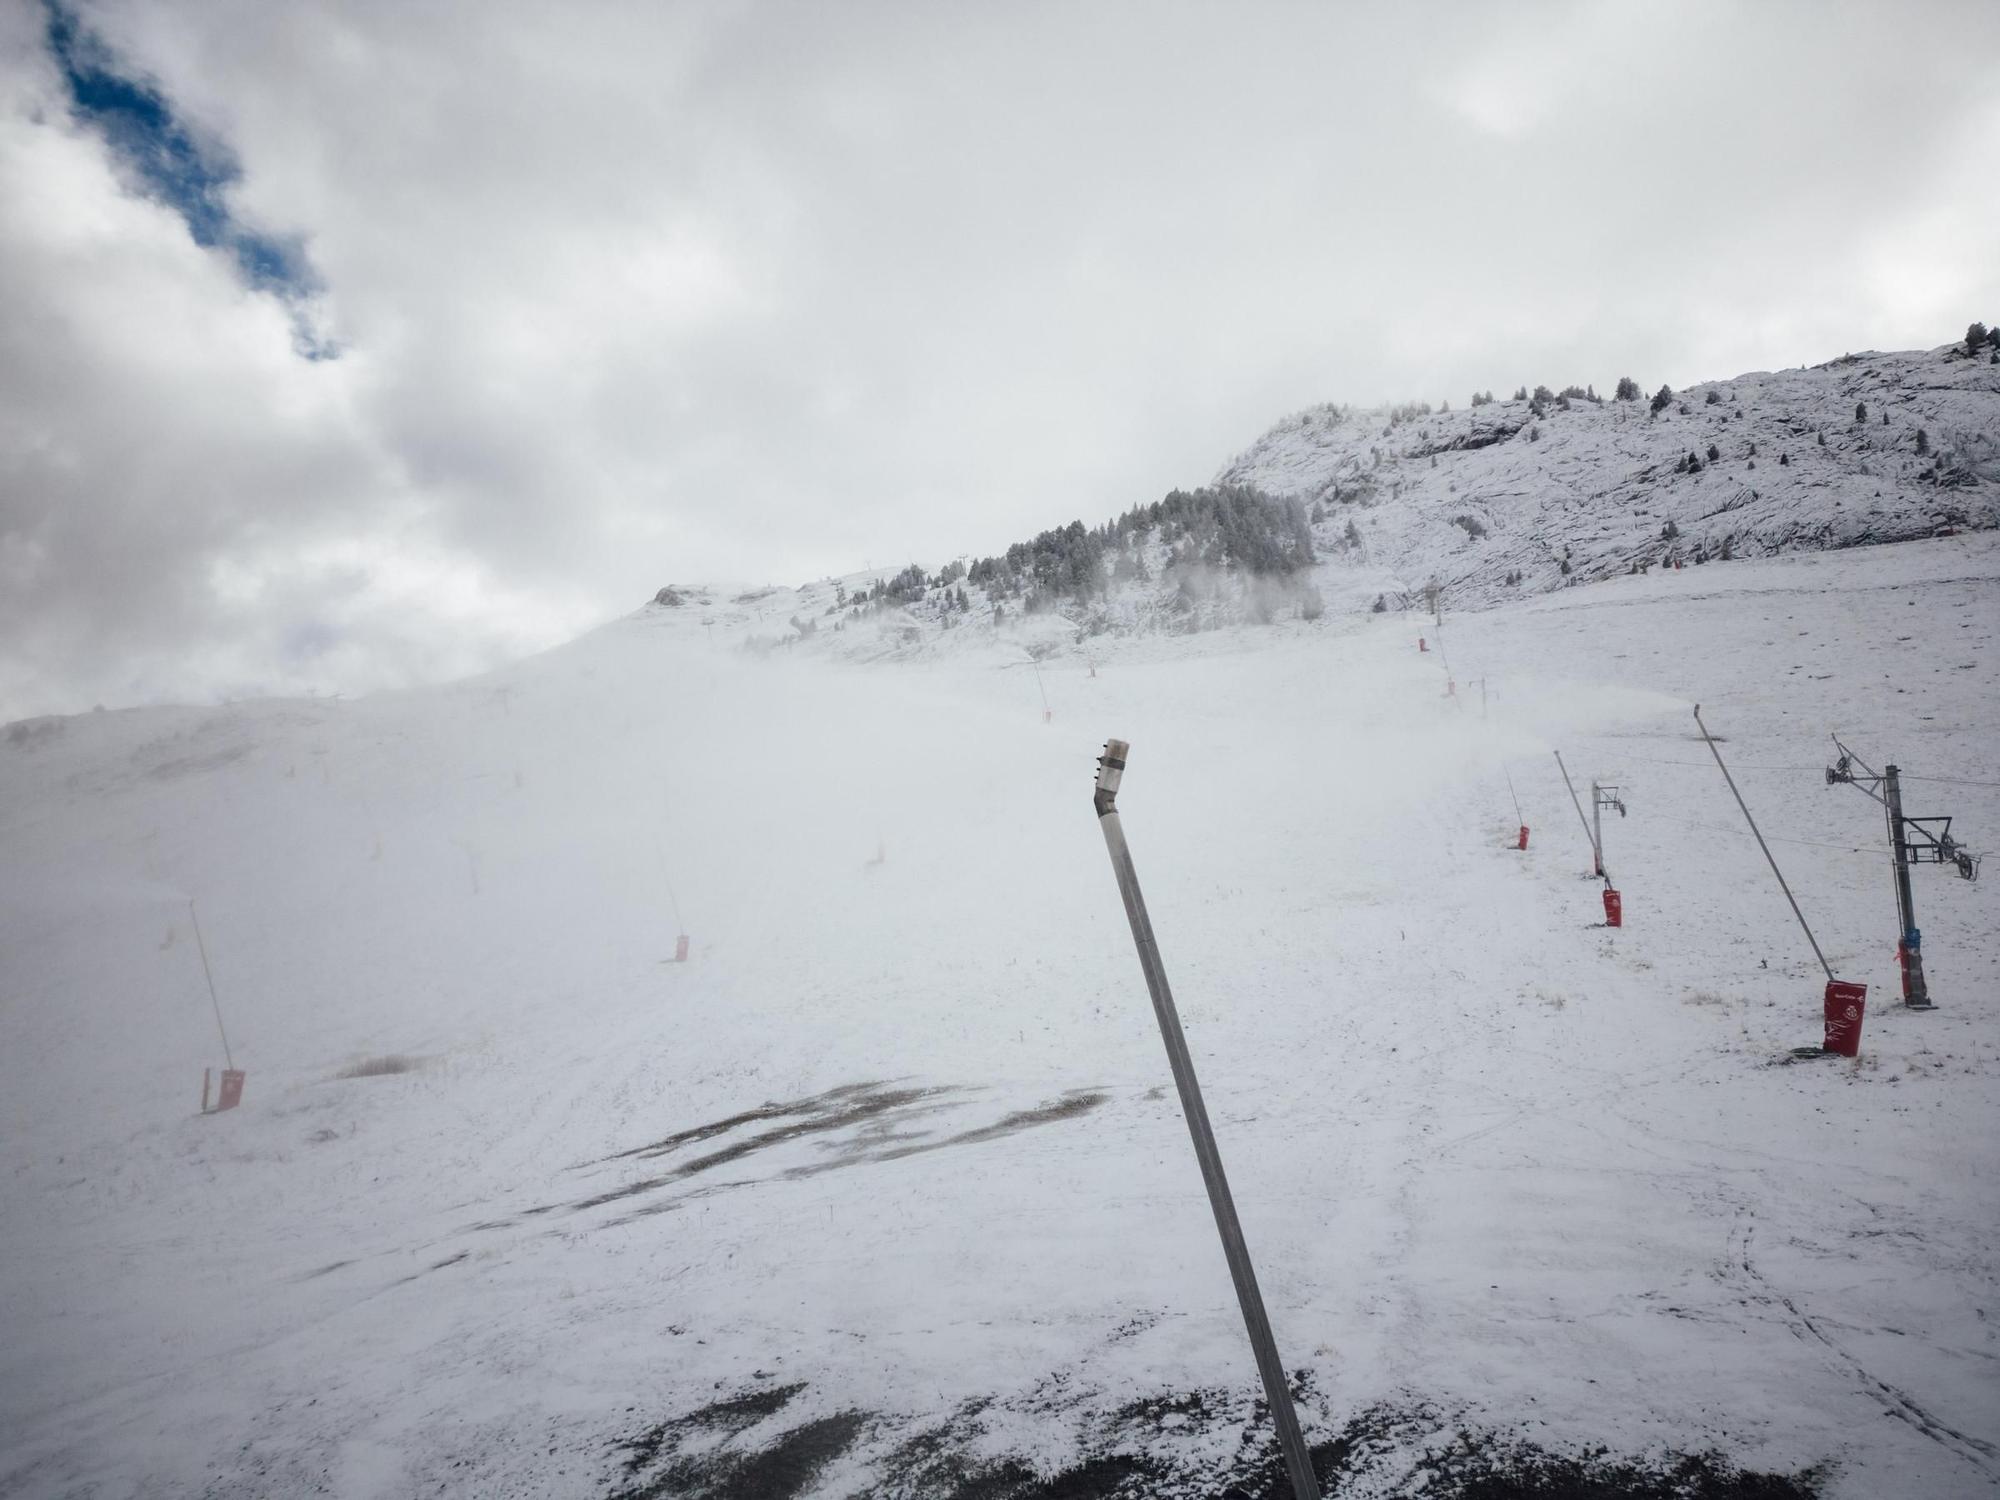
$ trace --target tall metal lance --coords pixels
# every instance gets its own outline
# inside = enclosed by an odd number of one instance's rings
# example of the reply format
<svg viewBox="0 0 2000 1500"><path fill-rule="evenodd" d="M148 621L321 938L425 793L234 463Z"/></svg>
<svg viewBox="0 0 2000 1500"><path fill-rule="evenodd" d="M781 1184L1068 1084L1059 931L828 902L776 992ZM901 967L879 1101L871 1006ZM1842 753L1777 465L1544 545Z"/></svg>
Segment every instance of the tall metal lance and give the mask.
<svg viewBox="0 0 2000 1500"><path fill-rule="evenodd" d="M1716 742L1701 719L1699 705L1694 705L1693 714L1704 738L1775 876L1830 983L1835 982L1835 977L1807 923L1775 859L1767 845L1721 756Z"/></svg>
<svg viewBox="0 0 2000 1500"><path fill-rule="evenodd" d="M1594 873L1601 878L1609 878L1603 866L1601 847L1592 831L1590 821L1583 812L1580 801L1558 750L1555 756L1586 834L1593 851Z"/></svg>
<svg viewBox="0 0 2000 1500"><path fill-rule="evenodd" d="M1511 779L1511 773L1503 765L1503 774L1506 778L1510 793L1510 798L1513 803L1517 816L1517 823L1524 823L1525 819L1520 808L1516 791Z"/></svg>
<svg viewBox="0 0 2000 1500"><path fill-rule="evenodd" d="M221 1040L224 1047L226 1067L234 1070L233 1057L223 1022L211 969L196 911L195 900L191 896L189 903L190 917Z"/></svg>
<svg viewBox="0 0 2000 1500"><path fill-rule="evenodd" d="M1107 739L1095 782L1094 801L1180 1099L1278 1437L1295 1500L1321 1500L1319 1490L1221 1160L1116 807L1116 800L1129 750L1127 741Z"/></svg>

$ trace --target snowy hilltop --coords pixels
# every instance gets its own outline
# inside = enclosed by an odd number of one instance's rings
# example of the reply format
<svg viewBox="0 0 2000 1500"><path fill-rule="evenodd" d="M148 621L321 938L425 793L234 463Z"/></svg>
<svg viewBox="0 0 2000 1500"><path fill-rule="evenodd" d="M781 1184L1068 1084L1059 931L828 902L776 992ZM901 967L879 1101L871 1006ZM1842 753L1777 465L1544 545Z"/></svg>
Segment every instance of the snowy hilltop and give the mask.
<svg viewBox="0 0 2000 1500"><path fill-rule="evenodd" d="M1811 368L1764 372L1647 394L1628 381L1615 395L1542 386L1462 409L1316 407L1284 419L1226 467L1217 480L1311 505L1315 533L1335 577L1375 572L1387 588L1437 584L1465 604L1656 567L1907 540L2000 525L2000 348L1968 341L1928 351L1848 355Z"/></svg>
<svg viewBox="0 0 2000 1500"><path fill-rule="evenodd" d="M1452 607L1469 608L1650 569L1909 540L2000 526L2000 346L1977 324L1962 341L1926 351L1854 354L1814 366L1647 392L1628 378L1605 396L1586 386L1520 388L1511 398L1478 397L1469 406L1313 407L1281 420L1199 490L1180 491L1092 527L1078 520L993 555L820 580L795 589L668 586L654 601L719 645L808 646L858 660L995 646L1038 656L1090 649L1093 637L1177 634L1410 605L1434 585Z"/></svg>

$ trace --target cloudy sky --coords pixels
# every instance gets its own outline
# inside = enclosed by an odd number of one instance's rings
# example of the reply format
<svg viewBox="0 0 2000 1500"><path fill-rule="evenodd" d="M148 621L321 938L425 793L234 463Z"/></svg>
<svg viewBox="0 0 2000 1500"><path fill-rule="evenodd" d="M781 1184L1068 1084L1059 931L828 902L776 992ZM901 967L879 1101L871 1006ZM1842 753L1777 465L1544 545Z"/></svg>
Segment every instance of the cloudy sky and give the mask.
<svg viewBox="0 0 2000 1500"><path fill-rule="evenodd" d="M529 4L411 0L0 0L0 716L273 692L355 692L479 670L635 607L667 580L781 581L981 551L1201 482L1281 414L1313 402L1452 398L1529 383L1684 383L1874 348L1933 347L2000 313L2000 4L1963 3L1547 4Z"/></svg>

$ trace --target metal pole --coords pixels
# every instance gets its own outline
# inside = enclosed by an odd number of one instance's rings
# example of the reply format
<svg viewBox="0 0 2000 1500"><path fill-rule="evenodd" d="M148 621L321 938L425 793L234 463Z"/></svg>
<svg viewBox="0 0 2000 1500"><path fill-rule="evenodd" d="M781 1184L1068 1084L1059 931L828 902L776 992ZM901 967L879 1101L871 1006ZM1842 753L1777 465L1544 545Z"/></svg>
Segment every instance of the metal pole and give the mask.
<svg viewBox="0 0 2000 1500"><path fill-rule="evenodd" d="M206 981L225 1053L226 1066L233 1070L233 1058L224 1026L210 966L196 912L194 898L189 899L190 916Z"/></svg>
<svg viewBox="0 0 2000 1500"><path fill-rule="evenodd" d="M1580 820L1591 843L1595 868L1594 873L1601 878L1606 878L1601 855L1601 848L1591 830L1589 820L1585 818L1577 795L1559 751L1555 755Z"/></svg>
<svg viewBox="0 0 2000 1500"><path fill-rule="evenodd" d="M1506 778L1510 793L1510 798L1514 806L1517 816L1517 823L1525 824L1525 818L1521 811L1514 785L1511 780L1511 774L1503 765L1503 774Z"/></svg>
<svg viewBox="0 0 2000 1500"><path fill-rule="evenodd" d="M1276 1426L1295 1500L1320 1500L1320 1491L1297 1419L1285 1375L1222 1164L1115 803L1130 746L1114 738L1106 741L1095 783L1094 802L1144 974L1254 1355Z"/></svg>
<svg viewBox="0 0 2000 1500"><path fill-rule="evenodd" d="M1593 800L1592 813L1592 832L1593 848L1597 852L1598 870L1602 873L1601 815L1602 797L1600 784L1594 779L1592 783Z"/></svg>
<svg viewBox="0 0 2000 1500"><path fill-rule="evenodd" d="M1900 796L1899 768L1892 764L1884 767L1884 797L1902 932L1899 944L1899 957L1904 983L1906 1005L1916 1008L1932 1008L1923 973L1920 946L1920 934L1916 924Z"/></svg>
<svg viewBox="0 0 2000 1500"><path fill-rule="evenodd" d="M1701 719L1698 704L1694 708L1694 716L1712 753L1779 883L1830 983L1835 978L1790 889L1723 761L1716 743Z"/></svg>
<svg viewBox="0 0 2000 1500"><path fill-rule="evenodd" d="M675 916L677 933L685 930L675 891L669 876L663 850L657 833L653 839L657 869L670 900L670 904Z"/></svg>

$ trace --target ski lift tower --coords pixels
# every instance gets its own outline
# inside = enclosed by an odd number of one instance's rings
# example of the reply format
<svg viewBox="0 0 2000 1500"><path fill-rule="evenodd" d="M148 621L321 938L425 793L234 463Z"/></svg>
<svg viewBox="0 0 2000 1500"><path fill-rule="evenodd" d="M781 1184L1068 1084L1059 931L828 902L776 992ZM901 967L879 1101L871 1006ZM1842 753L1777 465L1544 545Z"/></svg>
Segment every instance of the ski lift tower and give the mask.
<svg viewBox="0 0 2000 1500"><path fill-rule="evenodd" d="M1615 785L1604 785L1592 780L1592 830L1593 846L1598 858L1598 874L1603 875L1602 858L1601 813L1607 807L1615 808L1621 817L1627 816L1627 810L1622 800L1619 787Z"/></svg>
<svg viewBox="0 0 2000 1500"><path fill-rule="evenodd" d="M1921 934L1915 919L1910 866L1921 863L1951 864L1964 880L1977 879L1982 856L1969 852L1950 835L1950 816L1909 817L1902 810L1899 767L1888 763L1879 775L1835 737L1838 760L1825 771L1827 785L1852 784L1880 803L1885 812L1900 925L1898 952L1905 1006L1913 1010L1936 1009L1928 993L1921 957Z"/></svg>

